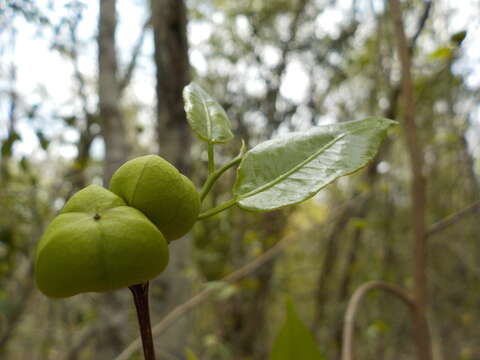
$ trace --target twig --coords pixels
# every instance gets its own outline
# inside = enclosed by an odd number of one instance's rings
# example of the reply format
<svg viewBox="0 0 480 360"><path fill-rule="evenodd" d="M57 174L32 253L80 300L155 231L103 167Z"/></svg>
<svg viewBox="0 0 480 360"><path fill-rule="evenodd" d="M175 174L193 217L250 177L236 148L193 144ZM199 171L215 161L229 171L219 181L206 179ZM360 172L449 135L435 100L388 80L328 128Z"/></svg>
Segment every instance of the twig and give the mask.
<svg viewBox="0 0 480 360"><path fill-rule="evenodd" d="M151 18L148 18L143 25L141 33L134 47L131 60L127 67L123 76L119 82L119 90L120 94L122 94L130 82L137 63L138 56L143 45L145 36L148 29L151 24Z"/></svg>
<svg viewBox="0 0 480 360"><path fill-rule="evenodd" d="M447 216L442 219L431 225L427 232L427 236L431 236L453 225L464 218L466 216L476 212L480 210L480 200L473 203L461 210L453 214Z"/></svg>
<svg viewBox="0 0 480 360"><path fill-rule="evenodd" d="M355 291L348 304L344 322L341 360L353 360L353 350L354 330L355 318L360 304L365 295L371 290L376 289L382 290L387 292L401 300L409 309L414 315L415 311L415 304L411 298L399 287L394 285L379 281L372 281L364 284Z"/></svg>
<svg viewBox="0 0 480 360"><path fill-rule="evenodd" d="M433 4L433 0L430 0L426 1L424 10L418 22L417 29L414 35L411 40L410 44L409 49L411 53L412 54L415 48L416 44L417 41L422 32L425 27L426 22L428 18Z"/></svg>

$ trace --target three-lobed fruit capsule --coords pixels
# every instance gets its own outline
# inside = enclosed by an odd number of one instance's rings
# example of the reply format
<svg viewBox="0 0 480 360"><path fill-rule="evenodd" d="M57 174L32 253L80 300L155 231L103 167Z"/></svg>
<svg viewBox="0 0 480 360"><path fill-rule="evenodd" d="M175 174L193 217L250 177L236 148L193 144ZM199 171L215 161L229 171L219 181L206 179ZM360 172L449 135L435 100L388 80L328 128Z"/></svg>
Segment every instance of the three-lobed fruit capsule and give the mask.
<svg viewBox="0 0 480 360"><path fill-rule="evenodd" d="M168 162L159 156L155 155L146 155L129 161L121 166L112 177L110 184L110 190L119 196L129 205L143 212L159 229L168 241L175 240L186 234L191 229L197 218L200 208L200 198L193 183Z"/></svg>
<svg viewBox="0 0 480 360"><path fill-rule="evenodd" d="M197 218L200 206L199 196L193 184L174 167L159 156L149 155L131 160L118 169L112 178L110 191L100 186L92 185L76 193L65 205L61 212L48 226L38 244L35 262L35 276L38 287L46 295L52 297L66 297L85 292L102 292L126 287L153 279L164 270L168 262L168 242L179 238L190 230Z"/></svg>

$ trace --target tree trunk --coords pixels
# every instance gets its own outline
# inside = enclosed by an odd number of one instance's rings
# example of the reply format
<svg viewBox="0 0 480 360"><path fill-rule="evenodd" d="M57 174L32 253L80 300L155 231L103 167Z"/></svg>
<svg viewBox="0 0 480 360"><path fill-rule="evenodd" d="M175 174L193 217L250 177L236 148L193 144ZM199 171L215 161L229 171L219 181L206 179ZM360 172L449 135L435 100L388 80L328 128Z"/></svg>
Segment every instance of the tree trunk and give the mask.
<svg viewBox="0 0 480 360"><path fill-rule="evenodd" d="M99 106L100 122L105 145L104 178L104 184L107 185L113 173L121 164L127 160L129 153L129 147L126 141L126 131L119 105L120 92L119 83L117 75L117 58L115 42L115 33L117 21L116 16L116 0L100 0L100 7L98 43L98 59L99 69L98 76Z"/></svg>
<svg viewBox="0 0 480 360"><path fill-rule="evenodd" d="M172 163L184 173L189 171L190 165L189 151L191 143L191 136L185 114L182 94L183 88L190 82L190 76L188 55L187 24L186 8L183 0L151 0L152 22L154 33L155 52L154 57L156 68L157 126L157 137L161 155Z"/></svg>
<svg viewBox="0 0 480 360"><path fill-rule="evenodd" d="M161 156L165 158L173 164L183 173L188 173L191 165L190 156L191 135L186 118L182 94L183 89L190 80L188 52L186 7L183 0L151 0L151 9L155 51L154 58L156 69L156 116L157 138ZM192 265L191 243L190 238L184 238L170 244L170 260L168 268L160 277L157 283L164 289L161 296L152 297L152 307L157 308L153 313L160 313L160 317L164 316L170 310L190 296L191 285L185 270ZM192 327L187 316L173 325L169 330L158 342L162 344L162 350L176 358L183 358L189 331Z"/></svg>
<svg viewBox="0 0 480 360"><path fill-rule="evenodd" d="M117 58L115 36L117 22L116 15L116 0L100 0L100 8L98 28L98 87L100 124L105 146L104 170L103 177L104 185L107 186L114 171L128 159L129 150L123 117L119 105L120 91L117 73ZM110 314L125 311L125 297L121 298L122 294L114 293L108 293L100 299L99 312L100 322L106 326L97 338L97 357L104 359L111 358L124 347L124 334L110 322Z"/></svg>

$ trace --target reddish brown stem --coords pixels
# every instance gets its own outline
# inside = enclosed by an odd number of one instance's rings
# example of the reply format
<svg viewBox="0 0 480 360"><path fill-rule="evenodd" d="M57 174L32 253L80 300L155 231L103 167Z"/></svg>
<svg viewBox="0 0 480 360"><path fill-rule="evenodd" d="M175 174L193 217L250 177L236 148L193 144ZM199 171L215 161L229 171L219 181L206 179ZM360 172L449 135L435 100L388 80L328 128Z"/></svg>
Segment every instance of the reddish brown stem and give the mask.
<svg viewBox="0 0 480 360"><path fill-rule="evenodd" d="M150 319L148 298L149 282L146 283L134 285L129 288L132 292L137 313L138 320L141 336L143 348L144 356L145 360L155 360L155 355L152 335Z"/></svg>

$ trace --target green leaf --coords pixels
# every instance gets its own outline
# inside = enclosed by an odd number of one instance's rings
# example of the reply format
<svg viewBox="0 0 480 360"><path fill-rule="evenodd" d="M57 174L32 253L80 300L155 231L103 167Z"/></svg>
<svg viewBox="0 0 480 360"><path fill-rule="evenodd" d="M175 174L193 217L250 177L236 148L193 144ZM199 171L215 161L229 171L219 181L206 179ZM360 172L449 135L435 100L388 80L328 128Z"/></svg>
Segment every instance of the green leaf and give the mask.
<svg viewBox="0 0 480 360"><path fill-rule="evenodd" d="M367 165L375 156L388 128L397 123L388 119L376 117L372 117L362 120L354 121L324 126L315 127L306 132L291 133L286 136L264 142L247 152L237 170L237 178L233 189L234 197L240 207L247 210L260 211L271 210L301 202L315 195L319 190L339 177L350 174Z"/></svg>
<svg viewBox="0 0 480 360"><path fill-rule="evenodd" d="M185 104L185 110L189 124L193 130L200 139L209 143L226 143L233 139L233 134L230 127L230 121L225 111L218 102L217 102L206 92L198 85L191 83L183 89L183 96Z"/></svg>
<svg viewBox="0 0 480 360"><path fill-rule="evenodd" d="M462 31L457 32L450 37L450 40L458 46L463 42L467 35L467 31L464 30Z"/></svg>
<svg viewBox="0 0 480 360"><path fill-rule="evenodd" d="M50 143L50 140L47 139L42 131L37 131L36 134L39 141L40 145L43 150L47 150Z"/></svg>
<svg viewBox="0 0 480 360"><path fill-rule="evenodd" d="M289 301L286 308L287 312L286 319L275 340L270 355L270 360L299 360L303 359L316 360L323 360L325 359L318 348L316 343L312 335L308 329L303 323L294 309L293 303Z"/></svg>
<svg viewBox="0 0 480 360"><path fill-rule="evenodd" d="M450 58L452 56L453 52L452 48L448 47L440 47L429 55L432 60L442 60Z"/></svg>
<svg viewBox="0 0 480 360"><path fill-rule="evenodd" d="M30 166L29 162L27 158L28 157L23 156L22 157L19 163L22 170L24 171L28 171Z"/></svg>
<svg viewBox="0 0 480 360"><path fill-rule="evenodd" d="M13 150L13 146L15 142L16 141L21 140L21 137L14 131L6 138L1 147L1 153L3 157L10 157L12 154Z"/></svg>

